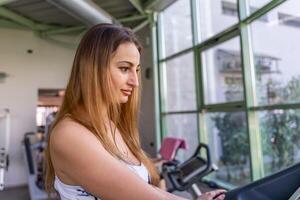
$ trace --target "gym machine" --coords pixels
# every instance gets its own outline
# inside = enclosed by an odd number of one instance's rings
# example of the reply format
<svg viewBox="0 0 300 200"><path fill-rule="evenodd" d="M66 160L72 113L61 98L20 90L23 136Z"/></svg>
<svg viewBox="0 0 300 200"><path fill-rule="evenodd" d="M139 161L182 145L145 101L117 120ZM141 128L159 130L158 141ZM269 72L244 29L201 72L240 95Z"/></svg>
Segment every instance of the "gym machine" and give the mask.
<svg viewBox="0 0 300 200"><path fill-rule="evenodd" d="M8 169L9 163L9 151L10 131L10 113L9 109L5 109L0 111L0 121L1 125L4 125L4 129L6 129L2 132L0 132L1 139L0 142L0 190L1 192L4 188L4 179L5 171L9 170Z"/></svg>
<svg viewBox="0 0 300 200"><path fill-rule="evenodd" d="M163 164L162 169L162 176L170 186L168 188L168 192L181 191L188 191L193 197L195 199L202 194L202 193L198 186L197 187L197 182L201 181L203 177L209 174L214 171L218 170L217 166L211 163L211 160L209 148L206 144L200 143L197 148L193 155L187 160L180 164L172 162L167 162ZM201 149L205 150L206 159L201 156Z"/></svg>
<svg viewBox="0 0 300 200"><path fill-rule="evenodd" d="M247 185L240 188L235 189L227 193L225 200L284 200L300 200L300 162L286 169L251 183Z"/></svg>
<svg viewBox="0 0 300 200"><path fill-rule="evenodd" d="M30 197L31 200L45 200L50 198L48 196L44 189L44 184L41 178L43 178L43 169L40 168L44 166L39 163L39 162L43 161L41 155L42 157L43 152L42 151L44 147L42 142L33 142L35 137L36 132L28 132L24 134L24 141L23 139L24 151L26 160L28 168L28 186Z"/></svg>
<svg viewBox="0 0 300 200"><path fill-rule="evenodd" d="M284 170L251 183L245 186L233 190L226 193L225 200L300 200L300 162ZM217 169L213 164L212 166L208 146L204 144L199 144L199 145L193 156L181 164L165 163L162 170L162 175L171 186L168 190L169 192L178 191L187 191L191 193L195 199L202 193L196 183L201 182L202 178ZM201 157L200 151L202 148L206 150L206 158Z"/></svg>

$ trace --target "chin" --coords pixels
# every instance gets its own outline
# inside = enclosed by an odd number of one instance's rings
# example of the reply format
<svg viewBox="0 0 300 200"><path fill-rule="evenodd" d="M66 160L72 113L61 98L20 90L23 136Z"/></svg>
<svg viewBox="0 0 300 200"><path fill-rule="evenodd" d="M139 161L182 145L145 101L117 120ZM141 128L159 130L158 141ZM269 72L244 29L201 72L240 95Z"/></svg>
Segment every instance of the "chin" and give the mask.
<svg viewBox="0 0 300 200"><path fill-rule="evenodd" d="M122 98L120 101L121 104L127 103L128 101L128 97L124 97L126 98Z"/></svg>

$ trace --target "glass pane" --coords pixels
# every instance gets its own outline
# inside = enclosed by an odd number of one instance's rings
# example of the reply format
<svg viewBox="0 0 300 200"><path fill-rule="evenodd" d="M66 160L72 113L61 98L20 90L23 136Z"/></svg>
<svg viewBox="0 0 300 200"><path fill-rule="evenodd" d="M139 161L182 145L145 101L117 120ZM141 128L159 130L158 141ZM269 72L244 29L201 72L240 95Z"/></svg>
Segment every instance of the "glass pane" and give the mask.
<svg viewBox="0 0 300 200"><path fill-rule="evenodd" d="M300 62L299 58L300 46L300 41L299 37L300 33L300 0L291 0L286 2L268 14L274 18L268 23L262 23L259 21L254 22L251 26L252 31L254 56L255 57L256 77L257 99L259 105L288 103L300 103Z"/></svg>
<svg viewBox="0 0 300 200"><path fill-rule="evenodd" d="M177 111L196 110L196 102L195 81L194 60L193 53L189 53L166 62L165 67L164 65L165 71L164 70L165 75L164 78L166 86L165 91L166 96L165 99L165 111ZM163 83L163 80L160 82Z"/></svg>
<svg viewBox="0 0 300 200"><path fill-rule="evenodd" d="M265 175L268 175L275 172L287 167L300 161L300 109L296 110L278 110L266 111L260 112L260 126L262 138L262 143L264 159Z"/></svg>
<svg viewBox="0 0 300 200"><path fill-rule="evenodd" d="M195 114L180 114L176 115L169 115L165 116L166 128L166 136L171 136L184 139L186 140L188 148L187 150L182 150L178 151L177 158L178 160L183 161L189 158L193 154L197 147L199 142L197 128L197 115Z"/></svg>
<svg viewBox="0 0 300 200"><path fill-rule="evenodd" d="M199 16L198 25L201 34L200 35L201 41L202 41L217 33L222 31L238 22L238 13L237 0L200 0L198 4L199 11L198 16Z"/></svg>
<svg viewBox="0 0 300 200"><path fill-rule="evenodd" d="M252 13L257 10L259 9L268 3L272 1L273 0L247 0L249 1L250 9L250 13Z"/></svg>
<svg viewBox="0 0 300 200"><path fill-rule="evenodd" d="M241 101L244 99L243 94L243 80L241 64L240 47L240 42L239 37L237 37L203 52L202 54L203 68L203 72L205 99L205 103L208 104L223 103L228 102Z"/></svg>
<svg viewBox="0 0 300 200"><path fill-rule="evenodd" d="M191 12L190 4L190 0L178 0L170 6L164 11L163 11L161 15L162 23L163 30L161 31L163 34L165 50L165 56L168 56L190 47L192 46Z"/></svg>
<svg viewBox="0 0 300 200"><path fill-rule="evenodd" d="M250 182L251 177L250 164L250 152L249 141L247 132L246 119L246 114L243 112L231 112L227 113L214 113L210 114L207 120L209 144L211 150L212 160L220 169L215 173L215 178L237 186L243 185Z"/></svg>

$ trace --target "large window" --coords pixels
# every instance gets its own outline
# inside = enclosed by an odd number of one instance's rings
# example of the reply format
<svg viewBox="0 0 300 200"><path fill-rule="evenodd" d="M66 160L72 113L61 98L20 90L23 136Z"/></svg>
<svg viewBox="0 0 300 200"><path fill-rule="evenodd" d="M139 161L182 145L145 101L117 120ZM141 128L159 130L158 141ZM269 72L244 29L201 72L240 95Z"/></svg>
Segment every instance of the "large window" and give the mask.
<svg viewBox="0 0 300 200"><path fill-rule="evenodd" d="M240 101L244 99L243 94L243 83L242 74L241 59L239 38L234 38L224 43L203 52L202 57L204 80L205 103L210 104L229 102Z"/></svg>
<svg viewBox="0 0 300 200"><path fill-rule="evenodd" d="M177 153L179 154L177 158L178 159L182 161L183 161L187 159L192 156L197 147L198 143L197 121L197 117L196 114L175 114L171 115L167 115L164 119L166 123L166 128L165 126L166 132L166 136L169 136L186 139L187 145L187 150L181 150L181 151Z"/></svg>
<svg viewBox="0 0 300 200"><path fill-rule="evenodd" d="M191 15L190 0L179 0L170 6L160 15L161 19L161 25L164 27L162 31L162 35L164 39L164 43L162 51L162 56L168 56L175 53L179 52L179 51L192 46L192 36Z"/></svg>
<svg viewBox="0 0 300 200"><path fill-rule="evenodd" d="M165 99L165 111L177 111L196 110L196 100L195 81L194 60L192 52L168 61L162 67L164 72L163 76L163 81L166 81L165 94L166 92Z"/></svg>
<svg viewBox="0 0 300 200"><path fill-rule="evenodd" d="M160 97L160 107L159 111L161 136L170 135L186 139L190 149L180 155L180 159L186 159L193 151L199 142L207 143L210 148L213 161L220 169L209 177L223 186L239 186L261 178L290 166L300 161L300 63L298 56L300 49L299 45L300 25L300 0L179 0L160 13L158 31L160 50L158 70L159 77L155 80L159 83Z"/></svg>
<svg viewBox="0 0 300 200"><path fill-rule="evenodd" d="M281 169L289 166L297 162L300 162L300 123L300 110L284 110L278 109L275 110L260 112L260 126L262 137L262 143L264 159L264 163L265 173L268 174L279 171Z"/></svg>
<svg viewBox="0 0 300 200"><path fill-rule="evenodd" d="M209 145L211 148L211 153L213 157L213 161L219 168L215 175L215 177L229 183L237 185L243 185L251 181L250 160L250 149L249 140L247 132L246 121L246 114L243 112L227 112L225 113L212 113L208 114L207 125L208 127Z"/></svg>
<svg viewBox="0 0 300 200"><path fill-rule="evenodd" d="M298 57L300 50L299 42L300 44L299 33L300 35L300 17L287 17L290 16L295 16L300 15L300 10L295 10L291 8L298 7L299 9L300 3L296 0L290 0L270 12L269 14L275 17L281 16L282 19L278 18L268 24L262 24L258 22L251 23L251 27L253 40L253 52L259 57L256 61L256 75L257 97L258 103L262 105L292 103L300 103L300 61ZM284 15L284 18L282 13L289 13ZM298 24L299 28L295 28ZM288 26L282 26L286 24Z"/></svg>
<svg viewBox="0 0 300 200"><path fill-rule="evenodd" d="M198 21L199 33L201 40L202 41L216 34L237 23L238 21L238 15L237 0L200 0L198 4L197 3L198 9L198 14L199 18Z"/></svg>
<svg viewBox="0 0 300 200"><path fill-rule="evenodd" d="M296 28L300 28L300 17L298 16L282 13L278 13L278 18L281 24L287 25L288 26L292 26Z"/></svg>
<svg viewBox="0 0 300 200"><path fill-rule="evenodd" d="M177 159L184 160L191 156L193 152L196 148L198 143L197 120L197 114L189 114L189 113L197 110L196 101L195 77L194 58L193 53L189 52L181 56L168 60L165 62L161 63L161 81L165 83L163 83L161 89L162 96L164 97L164 106L162 106L163 116L164 114L163 121L165 122L164 129L165 130L164 135L167 136L171 136L179 138L186 139L188 146L188 150L180 152Z"/></svg>
<svg viewBox="0 0 300 200"><path fill-rule="evenodd" d="M250 8L250 13L252 13L260 8L264 6L271 1L273 0L248 0L251 10Z"/></svg>

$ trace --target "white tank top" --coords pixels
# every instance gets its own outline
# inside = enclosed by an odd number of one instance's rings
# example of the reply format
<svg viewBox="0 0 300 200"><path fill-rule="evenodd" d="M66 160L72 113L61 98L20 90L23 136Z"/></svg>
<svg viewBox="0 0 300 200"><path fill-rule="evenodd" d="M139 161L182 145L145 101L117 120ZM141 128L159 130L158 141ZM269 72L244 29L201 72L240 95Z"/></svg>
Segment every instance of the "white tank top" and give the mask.
<svg viewBox="0 0 300 200"><path fill-rule="evenodd" d="M55 177L54 187L59 194L61 200L100 200L100 199L94 196L83 189L82 187L78 186L68 185L64 183L56 176ZM132 165L126 164L126 166L135 173L146 182L150 184L150 177L147 169L143 164L139 165Z"/></svg>

